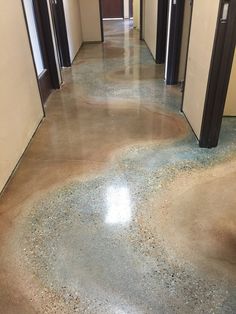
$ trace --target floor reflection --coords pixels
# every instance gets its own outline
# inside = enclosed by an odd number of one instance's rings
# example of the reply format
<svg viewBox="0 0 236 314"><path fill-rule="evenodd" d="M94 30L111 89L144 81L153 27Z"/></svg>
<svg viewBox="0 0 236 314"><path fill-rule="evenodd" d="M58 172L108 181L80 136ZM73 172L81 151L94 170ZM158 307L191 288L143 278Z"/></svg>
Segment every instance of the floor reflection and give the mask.
<svg viewBox="0 0 236 314"><path fill-rule="evenodd" d="M108 224L125 224L129 222L131 220L132 216L132 212L130 195L128 187L123 186L121 187L111 186L107 188L107 209L108 209L105 221Z"/></svg>

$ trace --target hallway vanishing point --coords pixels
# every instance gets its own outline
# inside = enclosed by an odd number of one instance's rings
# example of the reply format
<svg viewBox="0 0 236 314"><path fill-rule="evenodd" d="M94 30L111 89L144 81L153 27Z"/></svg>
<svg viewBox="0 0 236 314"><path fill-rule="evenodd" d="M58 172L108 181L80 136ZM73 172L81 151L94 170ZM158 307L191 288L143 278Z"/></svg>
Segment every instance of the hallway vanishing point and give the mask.
<svg viewBox="0 0 236 314"><path fill-rule="evenodd" d="M139 33L132 29L130 22L116 21L105 21L104 26L106 35L104 44L84 44L71 68L63 70L64 84L62 88L51 95L46 105L46 115L26 151L18 168L0 200L0 314L57 313L169 313L236 313L236 196L236 122L234 118L224 119L220 145L215 150L200 149L180 109L182 95L178 87L165 87L163 65L156 65L144 42L139 42Z"/></svg>

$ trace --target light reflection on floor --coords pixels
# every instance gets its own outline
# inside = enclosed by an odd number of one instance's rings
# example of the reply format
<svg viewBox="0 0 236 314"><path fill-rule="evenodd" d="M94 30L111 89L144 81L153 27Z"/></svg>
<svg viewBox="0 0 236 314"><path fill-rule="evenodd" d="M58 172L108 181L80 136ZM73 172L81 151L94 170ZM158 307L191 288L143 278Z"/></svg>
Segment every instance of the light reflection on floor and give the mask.
<svg viewBox="0 0 236 314"><path fill-rule="evenodd" d="M132 217L132 212L130 196L128 187L127 186L119 187L113 186L111 186L107 188L107 213L105 221L105 223L112 224L122 224L129 223Z"/></svg>

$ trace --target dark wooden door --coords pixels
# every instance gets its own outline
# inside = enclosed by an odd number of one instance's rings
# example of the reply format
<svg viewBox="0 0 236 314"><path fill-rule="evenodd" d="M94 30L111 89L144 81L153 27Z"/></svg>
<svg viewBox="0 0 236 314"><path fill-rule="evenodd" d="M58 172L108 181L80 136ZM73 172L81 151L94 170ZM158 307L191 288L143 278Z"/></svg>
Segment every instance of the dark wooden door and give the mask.
<svg viewBox="0 0 236 314"><path fill-rule="evenodd" d="M105 18L122 18L124 17L123 0L102 0L102 17Z"/></svg>

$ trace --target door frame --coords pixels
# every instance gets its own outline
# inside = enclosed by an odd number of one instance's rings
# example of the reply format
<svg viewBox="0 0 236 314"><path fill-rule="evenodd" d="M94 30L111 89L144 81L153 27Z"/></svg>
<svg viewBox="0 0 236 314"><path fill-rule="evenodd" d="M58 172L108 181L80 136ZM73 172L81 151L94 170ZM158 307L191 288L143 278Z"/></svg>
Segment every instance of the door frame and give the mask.
<svg viewBox="0 0 236 314"><path fill-rule="evenodd" d="M99 0L99 6L100 22L101 38L101 42L104 42L105 38L104 32L103 19L102 4L102 0ZM122 1L122 6L123 18L124 20L124 1Z"/></svg>
<svg viewBox="0 0 236 314"><path fill-rule="evenodd" d="M143 9L144 5L143 0L140 0L140 40L143 40L143 21L144 23L143 14L144 9L143 11Z"/></svg>
<svg viewBox="0 0 236 314"><path fill-rule="evenodd" d="M64 9L63 0L50 0L51 11L52 13L52 18L55 30L57 41L61 65L63 67L70 67L71 65L70 52L69 47L68 36L67 32L65 14Z"/></svg>
<svg viewBox="0 0 236 314"><path fill-rule="evenodd" d="M42 108L43 112L43 116L45 117L46 116L45 109L43 103L44 105L44 99L41 90L40 83L38 77L37 69L36 67L36 63L34 57L33 48L32 46L30 34L28 24L25 8L24 4L24 0L21 0L22 9L25 22L27 34L30 48L33 64L35 75L38 87L41 103Z"/></svg>
<svg viewBox="0 0 236 314"><path fill-rule="evenodd" d="M42 58L44 63L45 69L39 76L36 71L36 76L38 81L39 89L41 97L43 103L45 103L52 90L60 88L60 82L55 53L50 20L48 4L47 0L32 0L32 4L33 8L36 27L36 31L38 36ZM23 9L25 20L27 30L29 34L29 39L30 45L32 49L32 57L35 64L33 48L31 40L30 32L24 0L21 0L21 4Z"/></svg>
<svg viewBox="0 0 236 314"><path fill-rule="evenodd" d="M183 26L184 8L185 0L170 0L169 11L169 16L170 18L169 23L168 36L167 47L166 66L165 77L167 85L174 85L178 84L178 79L179 67L181 47L182 33Z"/></svg>
<svg viewBox="0 0 236 314"><path fill-rule="evenodd" d="M199 145L201 147L209 148L216 147L218 144L223 116L232 66L235 51L236 39L236 0L221 0L219 10L212 56L205 102L200 136ZM226 3L229 3L229 8L227 20L222 20L222 16L223 8Z"/></svg>
<svg viewBox="0 0 236 314"><path fill-rule="evenodd" d="M188 37L187 51L186 56L185 66L184 77L184 81L182 83L182 98L180 111L183 113L183 103L184 99L185 83L187 71L187 65L189 53L190 37L192 25L192 18L193 12L194 0L190 0L191 4L190 2L191 8L190 19L190 23Z"/></svg>
<svg viewBox="0 0 236 314"><path fill-rule="evenodd" d="M104 42L104 29L103 24L102 9L102 0L99 0L99 6L100 20L101 37L101 42Z"/></svg>
<svg viewBox="0 0 236 314"><path fill-rule="evenodd" d="M157 30L156 49L156 63L162 64L165 63L166 58L166 54L167 34L168 14L168 1L164 0L159 0L158 3L157 22Z"/></svg>
<svg viewBox="0 0 236 314"><path fill-rule="evenodd" d="M48 59L48 62L49 70L52 82L52 85L54 89L59 89L60 87L60 81L58 75L58 70L56 60L56 56L55 54L53 40L51 27L47 0L33 0L34 9L35 9L36 22L39 23L40 18L42 22L42 32L39 32L39 37L40 35L41 40L45 42L45 48L46 54L44 51L44 57Z"/></svg>
<svg viewBox="0 0 236 314"><path fill-rule="evenodd" d="M47 68L49 76L49 80L43 80L43 74L39 76L36 70L36 76L38 83L39 90L41 99L43 104L45 103L50 93L49 90L56 89L60 89L60 81L56 59L52 34L49 12L48 4L47 0L32 0L33 7L34 11L36 25L36 29L41 47L41 51L42 57ZM29 39L29 42L31 50L34 66L36 66L31 40L26 12L25 9L24 0L21 0L22 7Z"/></svg>

